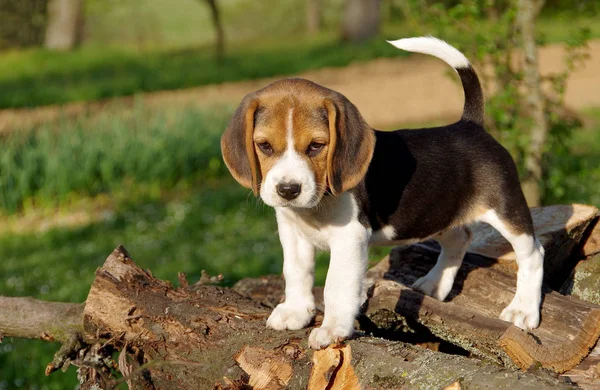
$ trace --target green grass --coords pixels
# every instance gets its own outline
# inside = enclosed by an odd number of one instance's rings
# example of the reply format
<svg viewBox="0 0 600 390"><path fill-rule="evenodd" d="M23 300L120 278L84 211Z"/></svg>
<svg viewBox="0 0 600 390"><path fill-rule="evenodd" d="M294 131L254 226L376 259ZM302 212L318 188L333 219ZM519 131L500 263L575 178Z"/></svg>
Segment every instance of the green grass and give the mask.
<svg viewBox="0 0 600 390"><path fill-rule="evenodd" d="M141 50L127 46L91 45L69 53L58 53L37 48L0 54L0 108L29 107L78 101L89 101L152 91L176 89L225 82L295 74L307 70L331 66L340 67L355 61L364 61L379 57L403 56L407 54L386 43L384 39L430 33L436 31L420 24L416 30L402 23L385 24L381 37L360 45L353 45L340 42L336 31L309 37L299 34L293 37L273 35L250 41L234 41L229 44L226 57L219 63L214 60L212 47L208 45L194 45L181 48ZM568 40L575 26L589 26L592 38L600 36L600 23L596 23L592 17L563 18L559 15L540 20L539 29L544 41L557 42ZM464 41L464 36L458 35L453 29L448 29L445 39L458 44ZM491 28L482 22L478 29Z"/></svg>
<svg viewBox="0 0 600 390"><path fill-rule="evenodd" d="M85 48L69 53L58 53L37 49L5 54L0 63L0 108L13 107L29 107L48 104L95 100L144 92L173 89L280 75L290 75L306 70L330 66L344 66L353 61L404 55L381 39L362 45L352 45L319 39L315 41L301 41L294 44L282 44L260 48L252 44L253 50L241 48L230 51L220 63L215 62L211 47L205 46L163 51L148 51L140 52L123 48L95 49Z"/></svg>
<svg viewBox="0 0 600 390"><path fill-rule="evenodd" d="M74 196L88 196L115 191L125 183L132 187L139 183L152 186L171 186L182 179L193 179L201 172L208 177L223 173L224 169L218 148L220 135L225 128L230 110L208 114L192 109L179 110L169 114L162 112L152 114L148 109L138 106L130 113L119 115L109 109L93 119L82 117L36 128L31 130L14 131L4 136L2 153L0 157L0 210L10 214L27 207L52 206L64 203Z"/></svg>

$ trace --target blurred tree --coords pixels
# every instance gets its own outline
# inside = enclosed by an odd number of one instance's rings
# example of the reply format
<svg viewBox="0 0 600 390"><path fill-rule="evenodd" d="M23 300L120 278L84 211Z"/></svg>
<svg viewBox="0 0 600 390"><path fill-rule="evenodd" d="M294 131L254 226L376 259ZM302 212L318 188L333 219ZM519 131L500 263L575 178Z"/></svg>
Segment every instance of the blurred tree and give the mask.
<svg viewBox="0 0 600 390"><path fill-rule="evenodd" d="M308 34L316 33L320 31L321 23L321 0L306 0L306 26Z"/></svg>
<svg viewBox="0 0 600 390"><path fill-rule="evenodd" d="M83 0L48 0L48 18L44 46L49 49L65 51L73 49L81 43L83 30Z"/></svg>
<svg viewBox="0 0 600 390"><path fill-rule="evenodd" d="M517 11L516 26L519 30L525 57L523 69L523 82L525 90L524 99L527 106L525 113L530 119L531 126L530 131L530 143L524 159L525 173L522 183L524 194L530 206L539 206L541 202L541 185L543 177L542 161L546 142L548 137L548 124L545 113L544 103L545 99L542 92L538 64L537 48L535 38L535 29L536 19L544 4L545 0L517 0Z"/></svg>
<svg viewBox="0 0 600 390"><path fill-rule="evenodd" d="M540 77L536 56L536 49L535 21L543 6L544 0L463 0L450 7L445 4L454 0L438 2L434 0L405 0L409 11L402 13L416 16L418 23L410 23L411 28L419 35L429 34L443 37L448 35L447 30L461 33L454 43L464 52L478 70L486 95L486 129L508 149L516 161L528 202L532 205L543 203L545 199L556 199L562 189L560 182L565 179L556 162L570 153L567 142L572 133L581 126L581 122L564 108L564 98L568 76L588 58L587 44L591 31L583 26L573 25L565 46L566 54L563 58L565 69Z"/></svg>
<svg viewBox="0 0 600 390"><path fill-rule="evenodd" d="M362 42L374 37L379 33L381 19L380 12L380 0L346 0L342 24L342 39L351 42Z"/></svg>
<svg viewBox="0 0 600 390"><path fill-rule="evenodd" d="M39 45L43 42L46 23L46 18L47 0L0 0L0 49L14 47L22 47L26 46Z"/></svg>
<svg viewBox="0 0 600 390"><path fill-rule="evenodd" d="M225 48L225 36L224 29L222 25L221 16L216 0L204 0L210 8L211 12L211 16L213 24L215 31L215 55L218 61L223 59Z"/></svg>

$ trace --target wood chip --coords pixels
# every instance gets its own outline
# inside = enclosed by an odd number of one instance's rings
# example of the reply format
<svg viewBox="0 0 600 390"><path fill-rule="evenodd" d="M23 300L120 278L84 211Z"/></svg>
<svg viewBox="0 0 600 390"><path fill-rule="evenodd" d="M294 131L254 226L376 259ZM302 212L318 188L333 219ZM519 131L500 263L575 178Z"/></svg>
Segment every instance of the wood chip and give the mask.
<svg viewBox="0 0 600 390"><path fill-rule="evenodd" d="M291 365L279 350L268 350L258 347L252 347L246 346L235 356L235 360L239 365L250 377L249 382L253 389L258 390L276 390L285 388L292 376L293 370Z"/></svg>
<svg viewBox="0 0 600 390"><path fill-rule="evenodd" d="M460 381L456 381L451 384L443 388L443 390L461 390L462 388Z"/></svg>
<svg viewBox="0 0 600 390"><path fill-rule="evenodd" d="M357 376L352 365L351 348L348 344L342 347L331 346L323 350L315 351L313 358L313 366L309 379L308 390L319 390L323 389L338 390L347 390L360 389L361 387Z"/></svg>

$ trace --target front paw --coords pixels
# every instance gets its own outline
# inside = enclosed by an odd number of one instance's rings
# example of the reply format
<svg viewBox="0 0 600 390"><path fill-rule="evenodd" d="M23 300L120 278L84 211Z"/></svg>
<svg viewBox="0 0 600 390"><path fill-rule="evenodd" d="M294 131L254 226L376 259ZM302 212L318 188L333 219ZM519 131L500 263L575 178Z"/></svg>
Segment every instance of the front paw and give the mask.
<svg viewBox="0 0 600 390"><path fill-rule="evenodd" d="M354 330L353 327L346 328L341 326L332 327L322 326L312 330L309 337L308 344L310 348L317 350L327 347L331 344L340 342L352 336Z"/></svg>
<svg viewBox="0 0 600 390"><path fill-rule="evenodd" d="M527 304L523 301L513 300L514 301L501 312L500 319L511 322L518 327L525 330L531 330L536 328L539 326L540 316L539 304L534 303L532 304Z"/></svg>
<svg viewBox="0 0 600 390"><path fill-rule="evenodd" d="M304 303L297 303L285 302L278 305L273 311L269 317L266 324L267 327L277 330L283 330L287 329L292 330L297 330L306 327L311 321L315 313L315 308L314 303L310 302Z"/></svg>

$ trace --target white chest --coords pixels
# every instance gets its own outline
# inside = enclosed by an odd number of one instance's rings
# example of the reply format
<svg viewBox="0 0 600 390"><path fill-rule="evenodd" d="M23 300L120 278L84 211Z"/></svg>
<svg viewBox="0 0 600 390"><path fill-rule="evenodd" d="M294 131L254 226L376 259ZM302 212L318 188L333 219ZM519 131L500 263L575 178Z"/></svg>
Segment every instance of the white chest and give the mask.
<svg viewBox="0 0 600 390"><path fill-rule="evenodd" d="M302 236L316 247L325 250L330 250L331 244L353 239L357 231L362 231L361 237L365 233L370 236L370 229L363 226L357 221L358 209L355 200L350 194L346 193L329 202L329 207L321 209L305 210L295 210L288 208L276 208L278 225L287 224L292 227L298 234Z"/></svg>
<svg viewBox="0 0 600 390"><path fill-rule="evenodd" d="M296 229L298 233L304 237L316 247L323 250L330 250L330 243L333 235L330 226L326 225L325 226L313 225L308 222L298 218L296 225Z"/></svg>

